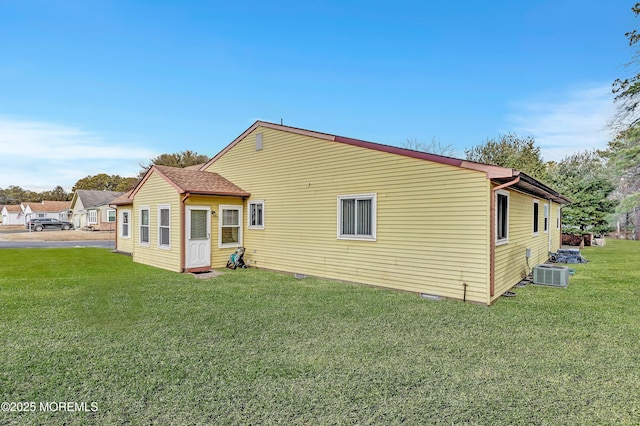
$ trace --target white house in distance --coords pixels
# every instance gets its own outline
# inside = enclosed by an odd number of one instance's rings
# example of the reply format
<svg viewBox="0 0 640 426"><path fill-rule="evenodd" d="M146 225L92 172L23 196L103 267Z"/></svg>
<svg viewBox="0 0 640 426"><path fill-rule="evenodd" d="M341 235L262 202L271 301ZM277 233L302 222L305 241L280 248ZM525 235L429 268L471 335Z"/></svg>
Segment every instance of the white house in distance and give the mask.
<svg viewBox="0 0 640 426"><path fill-rule="evenodd" d="M90 190L76 190L71 201L70 208L72 212L72 223L76 229L103 230L115 230L116 218L116 210L108 205L110 202L121 195L123 192Z"/></svg>
<svg viewBox="0 0 640 426"><path fill-rule="evenodd" d="M3 206L1 213L2 217L2 225L6 226L11 225L25 225L24 207L21 203L21 205L7 205Z"/></svg>
<svg viewBox="0 0 640 426"><path fill-rule="evenodd" d="M53 218L67 222L70 218L70 213L69 209L70 201L42 201L40 202L22 203L19 205L5 205L2 209L2 225L25 225L28 220L42 218Z"/></svg>
<svg viewBox="0 0 640 426"><path fill-rule="evenodd" d="M70 217L70 201L42 201L39 203L27 203L25 210L25 215L27 216L27 220L42 218L52 218L64 221L68 221Z"/></svg>

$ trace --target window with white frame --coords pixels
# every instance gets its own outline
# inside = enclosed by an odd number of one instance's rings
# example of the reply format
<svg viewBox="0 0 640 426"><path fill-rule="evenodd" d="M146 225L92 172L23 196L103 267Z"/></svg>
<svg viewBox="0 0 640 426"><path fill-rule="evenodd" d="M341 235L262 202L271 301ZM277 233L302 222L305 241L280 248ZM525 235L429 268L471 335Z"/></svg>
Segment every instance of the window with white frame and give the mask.
<svg viewBox="0 0 640 426"><path fill-rule="evenodd" d="M149 237L149 232L150 220L149 207L142 207L140 210L140 244L144 245L148 245L150 240Z"/></svg>
<svg viewBox="0 0 640 426"><path fill-rule="evenodd" d="M88 224L90 225L97 224L98 222L98 217L97 210L89 210L87 214L88 218Z"/></svg>
<svg viewBox="0 0 640 426"><path fill-rule="evenodd" d="M120 212L120 236L123 238L130 238L130 211L128 210L124 210Z"/></svg>
<svg viewBox="0 0 640 426"><path fill-rule="evenodd" d="M337 235L338 239L351 239L376 240L376 218L377 194L372 193L370 194L346 195L338 196L338 231Z"/></svg>
<svg viewBox="0 0 640 426"><path fill-rule="evenodd" d="M539 201L537 200L533 200L533 234L536 235L539 233Z"/></svg>
<svg viewBox="0 0 640 426"><path fill-rule="evenodd" d="M46 218L46 214L44 213L37 213L37 218Z"/></svg>
<svg viewBox="0 0 640 426"><path fill-rule="evenodd" d="M255 201L249 202L248 209L248 228L253 229L264 229L264 201L260 200L261 201Z"/></svg>
<svg viewBox="0 0 640 426"><path fill-rule="evenodd" d="M170 248L170 207L168 206L162 205L158 207L158 243L160 247L166 248Z"/></svg>
<svg viewBox="0 0 640 426"><path fill-rule="evenodd" d="M108 210L107 211L107 221L110 222L115 222L116 220L116 211L112 209Z"/></svg>
<svg viewBox="0 0 640 426"><path fill-rule="evenodd" d="M496 244L503 244L508 242L509 228L509 192L500 190L496 192Z"/></svg>
<svg viewBox="0 0 640 426"><path fill-rule="evenodd" d="M242 211L242 207L233 205L219 205L220 212L219 219L219 247L237 247L242 245L242 229L241 225Z"/></svg>
<svg viewBox="0 0 640 426"><path fill-rule="evenodd" d="M548 204L544 204L544 225L543 229L545 233L548 233L549 229L549 206Z"/></svg>
<svg viewBox="0 0 640 426"><path fill-rule="evenodd" d="M557 207L557 212L556 225L556 229L558 229L558 231L561 227L561 208L559 207Z"/></svg>

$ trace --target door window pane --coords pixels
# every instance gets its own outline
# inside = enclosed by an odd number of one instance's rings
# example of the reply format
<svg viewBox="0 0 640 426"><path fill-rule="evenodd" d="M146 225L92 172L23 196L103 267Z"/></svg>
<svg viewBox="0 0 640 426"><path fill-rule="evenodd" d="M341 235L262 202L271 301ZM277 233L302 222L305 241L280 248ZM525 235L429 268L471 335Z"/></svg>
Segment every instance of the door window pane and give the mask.
<svg viewBox="0 0 640 426"><path fill-rule="evenodd" d="M190 223L190 239L207 239L207 210L190 210L191 214Z"/></svg>

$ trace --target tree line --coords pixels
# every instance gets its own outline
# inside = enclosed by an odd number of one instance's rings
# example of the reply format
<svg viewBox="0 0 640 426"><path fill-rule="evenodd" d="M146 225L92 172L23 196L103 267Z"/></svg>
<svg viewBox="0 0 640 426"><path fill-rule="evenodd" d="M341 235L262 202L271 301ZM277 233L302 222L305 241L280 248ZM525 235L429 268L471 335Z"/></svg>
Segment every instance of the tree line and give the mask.
<svg viewBox="0 0 640 426"><path fill-rule="evenodd" d="M57 186L49 191L37 192L24 189L19 186L13 185L4 189L0 188L0 205L20 204L22 202L39 202L44 200L53 201L70 201L75 190L99 190L121 192L126 192L134 188L138 182L153 165L163 165L175 167L185 167L205 163L209 160L208 156L190 150L186 150L177 153L160 155L151 159L147 164L140 164L141 169L136 177L124 177L103 173L91 175L79 179L68 193L62 186Z"/></svg>
<svg viewBox="0 0 640 426"><path fill-rule="evenodd" d="M638 232L637 225L640 221L640 125L636 124L620 133L610 142L606 150L594 150L575 153L558 162L544 162L533 137L522 137L511 133L488 139L483 143L464 151L467 160L517 169L537 179L571 199L573 203L563 208L563 228L567 233L582 234L588 233L603 234L618 228L619 233L634 230ZM124 177L103 173L79 179L68 194L60 185L49 191L35 192L12 186L0 190L0 204L18 204L22 202L38 202L43 200L68 201L77 189L125 192L131 190L153 164L177 167L186 167L207 162L209 158L205 155L188 150L177 153L159 155L143 165L137 177ZM414 140L408 140L405 148L446 155L453 152L450 146L442 146L433 140L430 144L422 144Z"/></svg>
<svg viewBox="0 0 640 426"><path fill-rule="evenodd" d="M572 154L557 162L544 162L533 137L520 137L515 134L502 135L465 151L466 160L517 169L533 177L571 199L572 203L563 208L563 230L568 233L579 234L593 233L604 234L614 230L618 224L622 224L623 228L631 228L636 230L637 218L633 217L640 209L640 128L635 126L621 133L609 142L606 150L587 150Z"/></svg>

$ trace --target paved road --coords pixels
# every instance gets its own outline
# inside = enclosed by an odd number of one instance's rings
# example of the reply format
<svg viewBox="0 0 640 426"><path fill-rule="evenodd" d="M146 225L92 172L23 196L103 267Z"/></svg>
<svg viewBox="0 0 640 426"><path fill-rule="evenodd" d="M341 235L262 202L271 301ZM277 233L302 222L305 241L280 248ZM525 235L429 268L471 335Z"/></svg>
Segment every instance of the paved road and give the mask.
<svg viewBox="0 0 640 426"><path fill-rule="evenodd" d="M0 249L5 248L58 248L81 247L115 248L115 244L114 241L104 240L88 240L84 241L0 241Z"/></svg>

